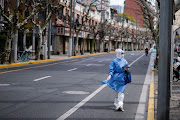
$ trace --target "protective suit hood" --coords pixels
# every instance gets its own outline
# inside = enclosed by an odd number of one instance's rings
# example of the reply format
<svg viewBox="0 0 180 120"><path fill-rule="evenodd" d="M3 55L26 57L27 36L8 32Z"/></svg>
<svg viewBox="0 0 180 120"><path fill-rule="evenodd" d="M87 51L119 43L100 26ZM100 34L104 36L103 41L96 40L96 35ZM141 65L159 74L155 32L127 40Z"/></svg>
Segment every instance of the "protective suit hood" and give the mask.
<svg viewBox="0 0 180 120"><path fill-rule="evenodd" d="M156 45L154 43L152 48L155 49L156 49Z"/></svg>
<svg viewBox="0 0 180 120"><path fill-rule="evenodd" d="M121 49L117 49L115 50L116 56L119 60L120 59L124 58L124 51Z"/></svg>

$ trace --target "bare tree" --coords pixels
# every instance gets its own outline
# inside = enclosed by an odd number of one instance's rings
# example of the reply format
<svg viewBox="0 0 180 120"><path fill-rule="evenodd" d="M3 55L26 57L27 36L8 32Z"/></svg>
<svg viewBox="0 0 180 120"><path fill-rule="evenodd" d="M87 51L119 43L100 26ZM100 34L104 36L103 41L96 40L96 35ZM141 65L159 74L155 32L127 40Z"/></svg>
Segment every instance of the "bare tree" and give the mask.
<svg viewBox="0 0 180 120"><path fill-rule="evenodd" d="M9 63L10 54L12 46L11 46L13 38L13 33L15 36L15 32L19 29L21 28L28 23L28 22L32 17L33 16L37 13L39 9L37 9L41 6L41 2L40 2L33 0L30 1L24 0L19 1L19 2L16 7L10 2L13 2L9 0L5 0L6 7L3 8L1 4L0 7L1 14L5 21L7 22L6 27L8 31L7 35L7 39L5 45L5 54L2 59L3 63L7 64L8 63ZM25 9L29 10L29 15L27 17L20 21L19 19L19 15L21 14L23 9Z"/></svg>
<svg viewBox="0 0 180 120"><path fill-rule="evenodd" d="M48 0L44 0L40 2L43 3L43 4L39 10L38 14L40 12L42 12L46 14L45 20L44 18L43 22L40 18L38 21L34 21L32 18L32 23L36 26L37 26L39 31L38 34L39 39L38 40L38 45L36 53L36 59L39 60L40 58L40 53L42 48L42 44L44 44L43 41L43 32L45 32L45 30L47 27L47 25L53 14L54 13L55 15L57 8L58 10L61 6L62 7L58 2L58 0L53 0L52 3L47 1Z"/></svg>
<svg viewBox="0 0 180 120"><path fill-rule="evenodd" d="M157 45L158 45L159 37L159 25L160 13L159 8L158 6L157 10L152 9L148 2L145 0L133 0L140 6L142 14L144 18L144 22L149 30L151 30L151 33L153 38Z"/></svg>
<svg viewBox="0 0 180 120"><path fill-rule="evenodd" d="M91 27L90 20L90 11L93 11L91 10L97 6L93 5L99 0L95 0L90 3L91 4L84 5L83 13L80 15L82 16L81 21L81 25L79 22L79 18L76 19L76 37L74 51L74 56L76 56L79 38L79 32L83 30L84 27L84 31L88 28L86 27ZM84 54L84 46L85 42L84 44L85 39L83 39L83 44L81 48L81 54ZM88 21L89 19L89 25L86 25Z"/></svg>
<svg viewBox="0 0 180 120"><path fill-rule="evenodd" d="M99 25L96 23L94 25L93 23L90 29L90 32L93 36L92 45L91 43L90 49L90 53L93 54L94 52L94 48L95 50L94 45L95 47L95 42L96 38L99 33L100 29Z"/></svg>

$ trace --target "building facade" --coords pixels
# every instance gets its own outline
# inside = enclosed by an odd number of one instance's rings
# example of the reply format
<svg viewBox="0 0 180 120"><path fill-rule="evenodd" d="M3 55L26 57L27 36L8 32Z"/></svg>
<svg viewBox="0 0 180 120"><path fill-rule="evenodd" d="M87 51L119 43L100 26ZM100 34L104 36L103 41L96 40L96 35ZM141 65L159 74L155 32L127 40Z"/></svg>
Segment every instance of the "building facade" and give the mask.
<svg viewBox="0 0 180 120"><path fill-rule="evenodd" d="M65 0L58 0L61 7L57 9L57 13L52 15L51 22L51 37L50 48L51 54L60 55L69 55L70 49L70 37L74 38L71 44L75 45L76 38L79 38L77 45L77 54L82 54L82 50L85 52L90 52L91 46L94 45L94 51L100 51L100 46L102 46L102 51L108 49L113 50L116 48L121 48L124 50L136 50L145 48L143 39L142 42L137 42L134 38L135 31L136 27L136 24L130 24L129 20L125 20L124 25L123 25L127 32L126 32L116 39L113 37L117 34L121 34L119 32L122 26L122 21L119 21L110 14L118 14L113 12L118 10L109 7L109 0L103 1L98 1L95 5L98 7L92 7L89 12L88 16L88 20L86 22L82 27L80 31L77 30L81 25L83 21L84 16L88 9L88 5L92 2L88 0L78 0L75 4L74 13L73 25L72 30L70 33L70 19L73 18L70 13L70 0L66 4ZM27 48L35 52L37 48L38 40L38 33L39 31L37 27L36 27L31 30L27 30L28 28L22 29L24 30L19 30L18 45L19 50L24 50ZM110 24L113 29L108 31L112 31L112 34L107 34L103 36L102 44L100 41L100 36L99 34L94 38L94 35L92 31L93 26L96 26L95 32L98 26L103 24L106 26ZM46 29L43 33L42 51L41 52L42 55L47 56L48 30L48 25ZM41 11L32 18L36 21L38 20L42 22L45 19L46 13ZM26 17L26 11L24 8L22 11L22 16ZM91 42L95 39L95 45ZM33 27L31 22L27 23ZM71 33L71 37L70 34Z"/></svg>
<svg viewBox="0 0 180 120"><path fill-rule="evenodd" d="M136 23L139 28L144 28L144 21L142 20L144 20L141 10L140 6L133 0L125 0L125 7L124 12L127 13L135 19Z"/></svg>

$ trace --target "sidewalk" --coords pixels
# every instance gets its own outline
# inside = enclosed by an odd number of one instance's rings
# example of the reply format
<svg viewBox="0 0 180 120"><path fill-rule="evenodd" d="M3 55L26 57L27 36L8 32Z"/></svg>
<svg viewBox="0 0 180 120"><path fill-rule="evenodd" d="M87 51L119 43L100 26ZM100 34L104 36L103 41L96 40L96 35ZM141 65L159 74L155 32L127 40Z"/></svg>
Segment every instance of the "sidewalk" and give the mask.
<svg viewBox="0 0 180 120"><path fill-rule="evenodd" d="M31 60L27 62L19 61L16 62L18 63L8 64L0 64L0 68L14 67L24 65L33 64L42 63L56 61L62 60L75 58L84 57L96 55L107 54L107 52L103 52L101 53L93 53L95 54L86 53L83 55L79 55L79 54L76 56L68 57L68 55L52 55L51 54L50 59L42 60Z"/></svg>
<svg viewBox="0 0 180 120"><path fill-rule="evenodd" d="M169 118L171 120L180 120L180 81L177 82L172 84L172 89L170 101L170 108L169 115L170 113ZM155 72L154 81L154 96L155 100L154 98L155 106L155 110L154 108L155 114L155 120L157 120L157 105L158 89L158 74L159 73Z"/></svg>

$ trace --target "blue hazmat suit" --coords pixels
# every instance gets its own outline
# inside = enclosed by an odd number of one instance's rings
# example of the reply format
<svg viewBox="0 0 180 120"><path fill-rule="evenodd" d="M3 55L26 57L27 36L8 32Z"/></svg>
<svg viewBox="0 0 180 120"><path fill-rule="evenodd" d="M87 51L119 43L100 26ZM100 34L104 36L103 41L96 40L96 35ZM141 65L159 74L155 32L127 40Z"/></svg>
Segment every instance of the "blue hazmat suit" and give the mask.
<svg viewBox="0 0 180 120"><path fill-rule="evenodd" d="M123 106L124 96L124 92L126 87L126 83L124 78L125 74L125 66L128 67L129 67L129 66L128 62L124 59L124 51L121 49L116 49L115 54L116 52L116 59L112 60L112 61L109 68L109 73L107 79L107 80L101 82L102 86L103 84L107 84L107 85L118 93L117 96L116 96L114 101L115 109L118 110L124 111Z"/></svg>
<svg viewBox="0 0 180 120"><path fill-rule="evenodd" d="M104 85L102 84L107 84L109 87L118 92L124 93L126 86L125 80L124 79L125 71L124 67L126 66L129 67L129 65L127 61L123 58L119 59L117 58L113 60L112 61L109 68L109 74L107 75L111 75L111 78L108 80L102 81L101 84Z"/></svg>

